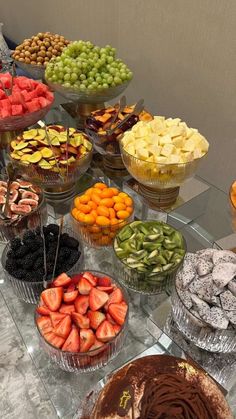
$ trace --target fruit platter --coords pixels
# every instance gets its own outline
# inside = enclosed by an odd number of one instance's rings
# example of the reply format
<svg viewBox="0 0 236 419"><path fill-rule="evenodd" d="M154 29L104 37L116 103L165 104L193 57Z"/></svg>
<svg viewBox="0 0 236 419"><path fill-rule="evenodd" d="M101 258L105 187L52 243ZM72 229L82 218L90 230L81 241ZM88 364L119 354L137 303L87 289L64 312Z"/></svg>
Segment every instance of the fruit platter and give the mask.
<svg viewBox="0 0 236 419"><path fill-rule="evenodd" d="M66 40L62 35L55 34L48 32L39 32L38 34L34 35L30 38L25 40L13 50L12 56L16 63L18 67L25 71L30 75L35 78L39 79L43 79L47 63L53 58L59 57L64 48L68 45L70 41Z"/></svg>
<svg viewBox="0 0 236 419"><path fill-rule="evenodd" d="M89 167L92 157L93 147L87 136L74 128L67 129L60 125L50 125L43 128L35 128L25 131L10 142L10 156L12 161L24 178L28 180L32 179L44 189L48 190L52 189L57 190L61 188L63 190L70 189L74 183Z"/></svg>
<svg viewBox="0 0 236 419"><path fill-rule="evenodd" d="M49 110L54 100L54 95L46 85L23 76L14 77L13 79L10 73L2 73L0 76L0 132L21 130L36 123L39 119L43 118Z"/></svg>
<svg viewBox="0 0 236 419"><path fill-rule="evenodd" d="M36 323L43 347L49 357L65 370L79 373L92 371L104 366L116 356L121 349L123 345L127 330L128 312L128 297L126 292L118 285L114 279L100 272L94 271L84 271L68 277L64 272L56 278L47 289L41 293L40 302L36 310Z"/></svg>

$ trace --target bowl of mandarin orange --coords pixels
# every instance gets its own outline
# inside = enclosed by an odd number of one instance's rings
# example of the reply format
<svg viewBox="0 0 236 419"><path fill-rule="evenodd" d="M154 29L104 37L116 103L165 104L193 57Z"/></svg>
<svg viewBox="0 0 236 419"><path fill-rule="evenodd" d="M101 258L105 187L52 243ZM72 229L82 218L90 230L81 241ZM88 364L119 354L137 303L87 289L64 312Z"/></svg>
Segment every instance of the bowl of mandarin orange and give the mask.
<svg viewBox="0 0 236 419"><path fill-rule="evenodd" d="M134 212L134 206L133 199L126 193L115 187L111 187L102 182L98 182L86 190L81 194L75 197L71 209L71 223L74 231L76 231L85 244L95 247L104 247L112 245L113 239L118 231L128 223L133 220Z"/></svg>

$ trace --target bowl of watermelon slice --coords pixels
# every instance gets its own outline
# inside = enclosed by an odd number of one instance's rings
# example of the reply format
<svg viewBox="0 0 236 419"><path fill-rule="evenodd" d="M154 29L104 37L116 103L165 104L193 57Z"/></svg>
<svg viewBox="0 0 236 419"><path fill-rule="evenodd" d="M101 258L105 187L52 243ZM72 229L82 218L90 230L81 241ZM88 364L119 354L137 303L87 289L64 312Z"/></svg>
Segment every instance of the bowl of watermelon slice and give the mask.
<svg viewBox="0 0 236 419"><path fill-rule="evenodd" d="M48 87L44 84L23 76L13 77L13 87L12 84L12 77L10 73L0 74L0 132L21 130L29 126L34 124L39 120L43 118L49 110L54 100L54 96Z"/></svg>
<svg viewBox="0 0 236 419"><path fill-rule="evenodd" d="M41 345L49 357L53 361L61 368L66 371L79 373L93 371L103 367L110 361L117 356L123 346L127 332L128 324L128 292L123 288L111 277L101 272L95 271L84 271L70 277L65 273L58 276L47 289L41 293L40 302L36 309L35 320L40 339Z"/></svg>

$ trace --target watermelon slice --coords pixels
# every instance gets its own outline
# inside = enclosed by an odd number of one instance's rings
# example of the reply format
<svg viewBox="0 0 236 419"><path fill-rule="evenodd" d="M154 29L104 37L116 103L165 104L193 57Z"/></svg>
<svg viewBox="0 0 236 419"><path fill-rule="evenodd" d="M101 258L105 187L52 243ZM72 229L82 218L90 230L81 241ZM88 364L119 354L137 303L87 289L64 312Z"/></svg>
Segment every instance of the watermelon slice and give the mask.
<svg viewBox="0 0 236 419"><path fill-rule="evenodd" d="M34 112L38 110L39 110L39 103L37 102L38 103L31 101L29 102L28 103L27 101L26 106L29 112Z"/></svg>

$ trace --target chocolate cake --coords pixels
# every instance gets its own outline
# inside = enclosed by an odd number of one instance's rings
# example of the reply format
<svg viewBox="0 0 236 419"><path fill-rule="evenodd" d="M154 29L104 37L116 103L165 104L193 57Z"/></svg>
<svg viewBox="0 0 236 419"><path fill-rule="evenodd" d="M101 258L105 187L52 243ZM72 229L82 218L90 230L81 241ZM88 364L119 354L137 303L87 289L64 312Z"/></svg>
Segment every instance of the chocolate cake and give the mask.
<svg viewBox="0 0 236 419"><path fill-rule="evenodd" d="M164 355L156 355L140 358L131 362L122 368L111 377L99 395L92 412L88 417L92 419L181 419L233 419L233 416L223 395L215 383L203 370L199 369L194 365L182 359Z"/></svg>

